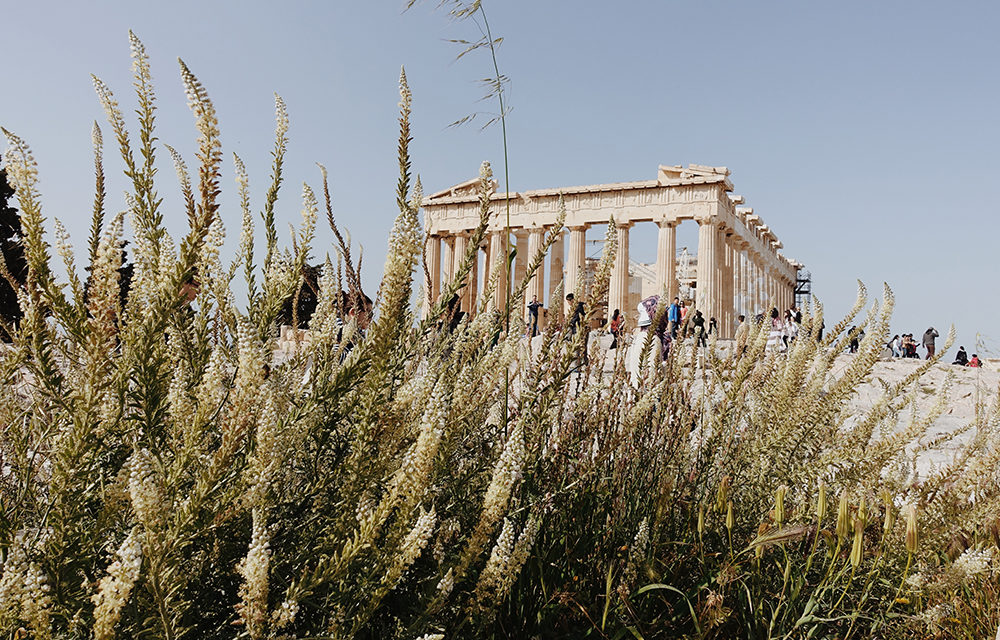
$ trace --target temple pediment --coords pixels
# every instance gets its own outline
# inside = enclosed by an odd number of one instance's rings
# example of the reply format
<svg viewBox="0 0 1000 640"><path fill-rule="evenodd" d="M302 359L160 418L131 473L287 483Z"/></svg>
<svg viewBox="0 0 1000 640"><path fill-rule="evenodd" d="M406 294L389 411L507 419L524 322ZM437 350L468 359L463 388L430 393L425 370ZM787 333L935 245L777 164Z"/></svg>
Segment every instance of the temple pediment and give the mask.
<svg viewBox="0 0 1000 640"><path fill-rule="evenodd" d="M432 200L450 197L460 197L477 196L479 187L480 179L477 177L465 181L430 195L425 199ZM498 184L496 180L491 180L491 187L490 192L495 194Z"/></svg>
<svg viewBox="0 0 1000 640"><path fill-rule="evenodd" d="M689 164L686 168L680 165L659 165L658 170L658 175L657 179L660 184L674 184L706 182L727 182L731 171L726 167L716 167L694 164Z"/></svg>

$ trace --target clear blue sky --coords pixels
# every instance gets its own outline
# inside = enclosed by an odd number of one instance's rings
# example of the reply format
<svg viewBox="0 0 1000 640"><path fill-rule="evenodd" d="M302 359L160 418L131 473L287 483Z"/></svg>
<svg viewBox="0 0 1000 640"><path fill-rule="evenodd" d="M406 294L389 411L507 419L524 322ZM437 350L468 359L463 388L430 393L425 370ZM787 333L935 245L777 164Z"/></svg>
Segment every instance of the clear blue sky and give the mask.
<svg viewBox="0 0 1000 640"><path fill-rule="evenodd" d="M728 165L736 188L784 241L786 254L806 264L830 316L849 308L859 278L877 295L886 280L898 295L894 331L919 334L932 324L944 335L953 322L970 354L979 332L996 351L1000 308L996 293L998 207L993 185L1000 169L996 25L1000 20L1000 5L984 2L607 2L487 0L486 7L495 34L505 37L498 63L511 79L509 133L512 190L655 178L658 163ZM337 217L365 247L366 281L375 288L394 212L397 80L400 65L405 65L414 95L413 161L428 193L474 176L485 158L501 169L500 130L446 125L475 110L491 111L475 81L492 72L488 58L477 53L455 62L459 48L446 39L478 37L475 23L450 21L432 0L404 13L402 1L360 2L2 2L5 48L0 123L31 143L40 165L46 214L62 220L83 248L92 196L90 125L104 117L88 78L94 72L112 86L126 110L133 107L127 33L131 27L148 47L158 91L160 140L181 149L193 166L194 120L187 111L175 59L181 56L206 86L219 112L226 159L224 218L235 245L239 220L229 159L234 151L247 161L257 211L267 184L273 132L273 91L286 99L291 119L290 148L280 220L298 222L302 180L318 187L317 161L329 167ZM183 225L168 155L160 152L160 189L172 231ZM633 254L651 259L653 241L633 235ZM123 207L121 175L109 188L113 210ZM107 143L107 172L121 169ZM331 233L322 229L318 248L323 251ZM682 227L681 244L695 233Z"/></svg>

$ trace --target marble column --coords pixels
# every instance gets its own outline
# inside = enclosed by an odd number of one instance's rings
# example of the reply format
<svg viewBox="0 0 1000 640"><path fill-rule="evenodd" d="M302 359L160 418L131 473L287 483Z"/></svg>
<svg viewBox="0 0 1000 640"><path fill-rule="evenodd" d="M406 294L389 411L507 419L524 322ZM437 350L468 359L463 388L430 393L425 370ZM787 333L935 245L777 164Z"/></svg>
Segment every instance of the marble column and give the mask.
<svg viewBox="0 0 1000 640"><path fill-rule="evenodd" d="M454 242L452 268L452 277L457 277L467 249L467 237L463 232L455 235ZM464 311L469 311L468 298L468 278L465 281L466 286L459 290L458 294L460 302L460 309Z"/></svg>
<svg viewBox="0 0 1000 640"><path fill-rule="evenodd" d="M586 258L586 226L570 227L570 232L568 262L566 268L564 296L571 293L577 298L582 300L584 293Z"/></svg>
<svg viewBox="0 0 1000 640"><path fill-rule="evenodd" d="M741 239L737 245L736 280L737 315L749 316L746 303L747 287L746 257L744 252L746 248L746 242Z"/></svg>
<svg viewBox="0 0 1000 640"><path fill-rule="evenodd" d="M754 313L766 313L765 305L766 305L765 297L763 294L762 256L754 251L752 268L753 272L753 289Z"/></svg>
<svg viewBox="0 0 1000 640"><path fill-rule="evenodd" d="M612 269L609 286L607 317L611 317L614 309L618 309L629 316L633 315L632 310L628 308L629 270L629 231L632 223L616 223L616 237L618 246Z"/></svg>
<svg viewBox="0 0 1000 640"><path fill-rule="evenodd" d="M511 289L511 297L519 289L526 276L528 263L530 259L528 244L528 232L523 229L517 229L513 231L516 250L516 255L514 263L512 284ZM518 300L511 298L510 302L512 314L512 318L522 312L525 304L525 291Z"/></svg>
<svg viewBox="0 0 1000 640"><path fill-rule="evenodd" d="M696 295L695 307L707 318L711 316L715 293L713 286L717 259L716 254L717 225L712 219L698 220L699 228L699 238L697 254Z"/></svg>
<svg viewBox="0 0 1000 640"><path fill-rule="evenodd" d="M477 248L474 254L467 282L466 293L467 308L471 316L476 314L479 297L479 261L481 249Z"/></svg>
<svg viewBox="0 0 1000 640"><path fill-rule="evenodd" d="M725 263L726 241L726 229L720 224L716 226L717 232L715 249L716 249L715 279L713 282L713 287L715 294L714 298L713 313L709 317L715 317L717 322L720 327L724 317L725 287Z"/></svg>
<svg viewBox="0 0 1000 640"><path fill-rule="evenodd" d="M678 284L676 276L676 221L659 221L656 267L656 292L660 295L666 295L668 303L676 296L678 291Z"/></svg>
<svg viewBox="0 0 1000 640"><path fill-rule="evenodd" d="M425 283L423 315L426 318L432 306L437 303L440 293L441 285L440 281L441 277L441 252L442 240L440 236L436 235L428 237L426 251L427 273L429 281Z"/></svg>
<svg viewBox="0 0 1000 640"><path fill-rule="evenodd" d="M441 290L450 285L454 275L454 252L455 236L448 235L443 237L441 256Z"/></svg>
<svg viewBox="0 0 1000 640"><path fill-rule="evenodd" d="M530 260L528 248L528 236L526 231L522 229L518 229L513 231L515 237L516 247L516 256L514 266L514 278L512 286L515 290L519 287L523 281L526 273L528 260Z"/></svg>
<svg viewBox="0 0 1000 640"><path fill-rule="evenodd" d="M505 231L497 231L490 234L489 265L489 277L496 282L493 297L492 308L500 311L504 311L509 288L509 273L506 273L505 262L506 252Z"/></svg>
<svg viewBox="0 0 1000 640"><path fill-rule="evenodd" d="M776 291L776 283L773 265L768 265L766 271L766 279L767 304L768 308L776 308L780 306L780 302L777 300Z"/></svg>
<svg viewBox="0 0 1000 640"><path fill-rule="evenodd" d="M785 279L780 271L776 270L775 275L776 297L779 302L779 310L783 313L787 308L785 292Z"/></svg>
<svg viewBox="0 0 1000 640"><path fill-rule="evenodd" d="M527 316L527 304L531 301L533 296L536 296L540 302L544 303L545 263L543 259L539 264L537 270L532 274L525 293L525 304L524 315ZM544 236L544 229L540 228L533 228L529 231L528 238L527 258L530 265L542 247Z"/></svg>
<svg viewBox="0 0 1000 640"><path fill-rule="evenodd" d="M561 232L551 246L549 257L548 296L545 305L550 314L562 310L561 300L557 300L555 296L555 292L564 278L564 257L565 235Z"/></svg>
<svg viewBox="0 0 1000 640"><path fill-rule="evenodd" d="M721 317L718 318L720 330L720 337L729 338L732 334L734 283L734 266L735 254L732 243L733 236L731 232L727 231L724 242L723 281L723 299Z"/></svg>

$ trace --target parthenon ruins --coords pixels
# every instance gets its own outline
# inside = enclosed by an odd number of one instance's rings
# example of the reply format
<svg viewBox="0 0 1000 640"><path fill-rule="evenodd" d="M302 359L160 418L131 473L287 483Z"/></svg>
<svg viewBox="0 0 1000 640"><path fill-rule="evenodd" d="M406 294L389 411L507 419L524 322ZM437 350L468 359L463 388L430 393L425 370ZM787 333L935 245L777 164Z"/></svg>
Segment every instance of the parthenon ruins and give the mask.
<svg viewBox="0 0 1000 640"><path fill-rule="evenodd" d="M609 285L608 309L619 309L634 317L635 290L630 298L629 230L637 223L652 222L658 226L656 263L650 273L655 274L655 291L671 299L679 293L676 231L684 220L694 220L699 226L693 302L706 318L717 317L721 338L733 337L739 313L749 316L773 306L784 310L793 304L799 264L779 252L783 245L771 229L733 191L727 167L692 166L660 166L656 179L651 180L501 193L493 185L491 218L486 240L480 249L485 253L484 268L491 274L503 262L506 200L510 202L511 245L518 247L511 284L521 283L529 260L542 246L544 234L557 220L561 194L567 211L565 226L568 231L569 257L564 255L565 233L555 240L548 257L549 287L545 287L545 264L535 273L523 300L516 301L522 310L533 295L548 308L562 309L561 301L552 299L561 280L565 291L581 295L587 275L586 232L592 225L603 235L610 219L615 223L618 247ZM439 298L443 281L449 281L466 251L468 238L479 223L478 178L425 197L423 203L429 240L426 254L430 279L425 288L430 301ZM477 259L461 296L461 309L473 313L482 288ZM493 294L492 308L504 308L509 290L501 285Z"/></svg>

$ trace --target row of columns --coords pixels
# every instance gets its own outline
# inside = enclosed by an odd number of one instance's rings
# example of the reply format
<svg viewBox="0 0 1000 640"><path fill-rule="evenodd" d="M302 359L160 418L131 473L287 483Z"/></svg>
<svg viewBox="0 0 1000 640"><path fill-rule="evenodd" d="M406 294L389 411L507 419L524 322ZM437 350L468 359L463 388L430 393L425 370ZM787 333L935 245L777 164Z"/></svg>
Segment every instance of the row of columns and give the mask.
<svg viewBox="0 0 1000 640"><path fill-rule="evenodd" d="M781 275L732 230L713 219L699 220L695 305L707 319L716 317L722 337L734 336L738 315L750 316L759 312L767 312L771 305L783 311L794 304L794 283ZM451 281L466 256L469 233L443 236L437 235L429 237L427 251L429 283L426 290L425 314L441 294L442 283ZM586 252L586 226L569 227L568 255L564 264L564 239L561 235L553 244L548 257L550 274L562 275L563 292L581 294L584 287ZM609 283L608 311L619 309L631 316L635 311L629 308L629 233L632 222L616 223L617 251ZM672 300L678 293L676 274L676 221L658 222L656 273L656 289ZM484 282L496 277L490 308L504 309L510 285L504 286L502 269L506 248L503 230L490 233L481 250L486 251ZM518 254L513 267L512 284L523 282L529 263L540 250L544 241L545 228L513 229ZM523 301L514 301L523 306L534 296L561 311L562 305L552 305L561 278L550 277L548 291L544 287L544 260L530 280ZM476 309L479 277L477 254L460 295L461 309L469 311Z"/></svg>

